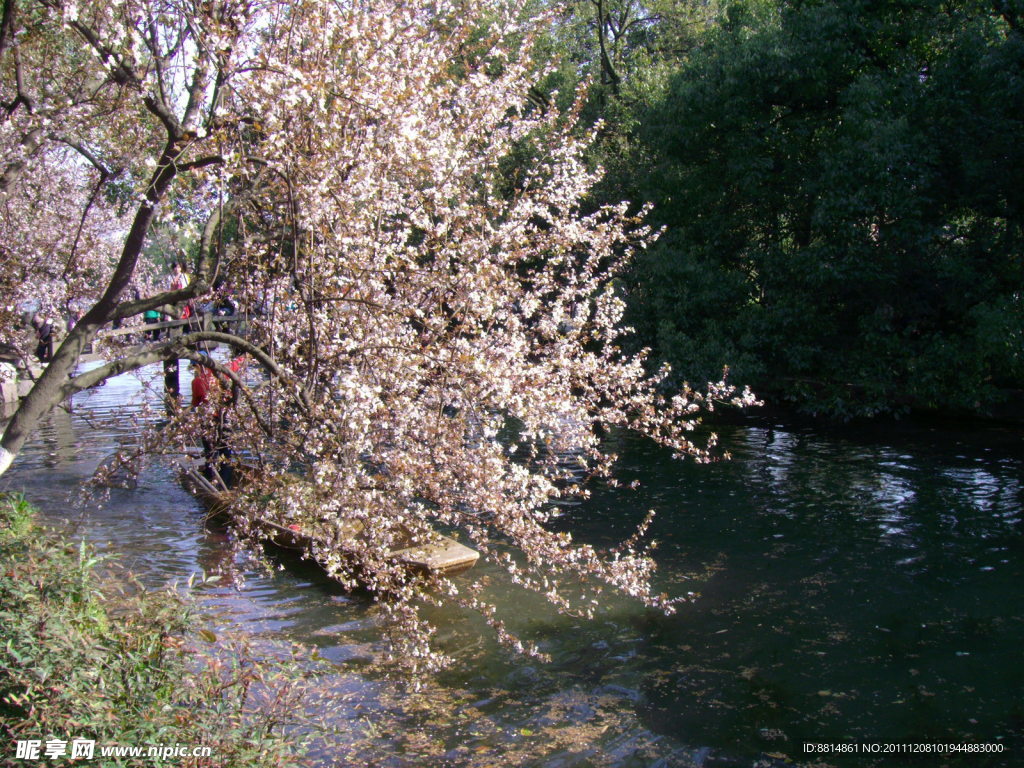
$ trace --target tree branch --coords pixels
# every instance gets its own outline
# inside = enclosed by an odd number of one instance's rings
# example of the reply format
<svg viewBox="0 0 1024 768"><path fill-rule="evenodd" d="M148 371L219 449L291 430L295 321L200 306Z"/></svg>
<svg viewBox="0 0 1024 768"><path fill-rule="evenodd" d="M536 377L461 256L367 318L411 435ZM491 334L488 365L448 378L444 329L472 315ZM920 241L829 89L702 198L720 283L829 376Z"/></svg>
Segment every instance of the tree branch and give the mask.
<svg viewBox="0 0 1024 768"><path fill-rule="evenodd" d="M27 95L23 79L23 73L19 47L15 44L13 51L16 94L9 104L2 105L6 111L5 120L10 118L17 109L19 105L23 105L31 115L34 110L33 100Z"/></svg>
<svg viewBox="0 0 1024 768"><path fill-rule="evenodd" d="M111 320L124 319L146 311L176 304L193 299L207 291L213 283L219 270L220 249L215 247L214 240L223 216L232 211L240 204L242 197L236 197L220 208L213 211L205 224L200 243L200 254L194 278L185 288L160 293L150 297L120 303L113 312Z"/></svg>
<svg viewBox="0 0 1024 768"><path fill-rule="evenodd" d="M164 68L164 59L161 53L159 39L156 25L150 15L146 29L148 36L143 36L152 55L156 74L157 84L161 100L167 103L167 92L165 83Z"/></svg>
<svg viewBox="0 0 1024 768"><path fill-rule="evenodd" d="M27 164L27 157L31 157L42 145L44 134L42 128L36 127L23 136L20 143L25 152L26 157L18 158L7 163L0 175L0 197L4 196L9 188L18 178L24 170Z"/></svg>
<svg viewBox="0 0 1024 768"><path fill-rule="evenodd" d="M154 348L116 360L69 379L61 388L61 399L65 400L77 393L95 386L108 379L171 358L171 349L168 345Z"/></svg>
<svg viewBox="0 0 1024 768"><path fill-rule="evenodd" d="M617 93L621 78L615 68L607 50L606 31L607 16L604 6L604 0L591 0L597 12L597 23L602 73L602 81L612 85L613 92Z"/></svg>
<svg viewBox="0 0 1024 768"><path fill-rule="evenodd" d="M102 61L108 68L111 77L118 85L126 85L138 91L143 92L142 78L109 47L103 44L96 32L76 19L70 25L97 53ZM143 102L149 111L161 121L165 128L171 141L181 140L183 133L181 125L163 98L157 98L147 93L143 98Z"/></svg>
<svg viewBox="0 0 1024 768"><path fill-rule="evenodd" d="M88 201L82 212L72 245L61 278L65 278L71 273L75 260L82 233L90 211L98 198L109 175L107 172L101 169L100 176Z"/></svg>
<svg viewBox="0 0 1024 768"><path fill-rule="evenodd" d="M199 168L224 163L224 158L219 155L206 156L192 161L177 164L177 167L180 172L185 172Z"/></svg>
<svg viewBox="0 0 1024 768"><path fill-rule="evenodd" d="M0 57L2 57L9 40L13 39L15 27L16 0L3 0L2 15L0 19Z"/></svg>
<svg viewBox="0 0 1024 768"><path fill-rule="evenodd" d="M181 125L184 131L194 133L196 129L201 110L202 100L210 80L209 64L203 55L201 47L196 55L200 60L196 65L188 91L189 95Z"/></svg>
<svg viewBox="0 0 1024 768"><path fill-rule="evenodd" d="M120 169L111 169L87 147L76 140L66 135L60 134L51 134L49 138L63 143L77 152L99 171L104 181L117 174Z"/></svg>
<svg viewBox="0 0 1024 768"><path fill-rule="evenodd" d="M191 348L203 342L214 342L224 344L251 356L274 378L293 383L297 389L297 400L306 411L311 410L311 403L306 390L285 371L261 348L236 335L217 331L199 331L179 336L138 353L112 361L68 380L61 389L63 399L115 376L158 362L170 359L193 359L206 364L197 353L192 352Z"/></svg>

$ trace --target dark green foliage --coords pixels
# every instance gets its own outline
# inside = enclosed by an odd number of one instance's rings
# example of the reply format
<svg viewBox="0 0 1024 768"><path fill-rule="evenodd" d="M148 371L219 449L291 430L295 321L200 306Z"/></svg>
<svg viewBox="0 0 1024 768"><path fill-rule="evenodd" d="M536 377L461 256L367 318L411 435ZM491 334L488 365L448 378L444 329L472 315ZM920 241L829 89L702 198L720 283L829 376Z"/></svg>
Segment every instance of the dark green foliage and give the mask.
<svg viewBox="0 0 1024 768"><path fill-rule="evenodd" d="M734 380L793 400L806 410L846 417L917 407L978 409L996 400L999 388L1021 386L1022 277L1021 250L1024 213L1024 43L1013 15L999 16L998 4L848 0L841 2L747 3L731 7L721 25L646 106L634 109L638 125L630 155L633 198L655 202L655 220L668 228L659 245L638 264L631 291L634 320L646 341L692 380L717 379L724 364L732 367Z"/></svg>

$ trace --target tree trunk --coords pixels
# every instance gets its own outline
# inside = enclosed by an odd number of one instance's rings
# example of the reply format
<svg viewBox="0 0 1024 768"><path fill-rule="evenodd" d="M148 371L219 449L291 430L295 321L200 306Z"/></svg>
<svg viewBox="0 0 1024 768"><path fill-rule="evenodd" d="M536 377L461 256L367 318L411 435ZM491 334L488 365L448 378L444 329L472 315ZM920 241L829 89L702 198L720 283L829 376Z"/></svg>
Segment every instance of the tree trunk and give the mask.
<svg viewBox="0 0 1024 768"><path fill-rule="evenodd" d="M63 388L76 366L85 346L95 338L97 332L111 320L117 308L119 298L131 280L157 205L164 196L175 176L174 158L177 153L176 143L172 140L165 146L159 162L147 188L145 199L140 205L124 243L118 264L104 293L68 334L39 378L13 414L0 439L0 475L4 474L35 429L40 419L63 400Z"/></svg>

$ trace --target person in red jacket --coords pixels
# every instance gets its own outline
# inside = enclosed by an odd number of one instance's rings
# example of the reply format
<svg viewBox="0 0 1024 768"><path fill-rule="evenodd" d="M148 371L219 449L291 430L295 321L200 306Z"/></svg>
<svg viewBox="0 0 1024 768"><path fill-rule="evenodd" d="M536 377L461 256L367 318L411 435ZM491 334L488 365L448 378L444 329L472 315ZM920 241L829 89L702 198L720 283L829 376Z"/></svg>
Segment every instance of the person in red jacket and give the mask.
<svg viewBox="0 0 1024 768"><path fill-rule="evenodd" d="M206 366L193 362L189 367L193 371L191 408L195 410L205 406L203 417L203 430L201 438L205 463L203 469L204 476L212 480L217 473L225 483L230 486L232 472L227 460L231 455L225 439L225 421L228 402L228 394L212 369Z"/></svg>

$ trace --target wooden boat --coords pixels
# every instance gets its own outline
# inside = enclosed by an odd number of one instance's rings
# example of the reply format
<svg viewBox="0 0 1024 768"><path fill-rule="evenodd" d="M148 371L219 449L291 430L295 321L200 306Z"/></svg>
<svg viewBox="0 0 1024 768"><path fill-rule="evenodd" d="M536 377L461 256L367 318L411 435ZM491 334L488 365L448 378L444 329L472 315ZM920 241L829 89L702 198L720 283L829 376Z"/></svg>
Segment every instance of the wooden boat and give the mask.
<svg viewBox="0 0 1024 768"><path fill-rule="evenodd" d="M404 565L412 572L452 575L468 569L478 561L479 553L450 537L437 534L428 543L408 539L401 548L391 550L388 555ZM202 471L200 462L193 462L183 466L180 474L182 485L205 505L211 518L218 517L230 521L233 493L217 474L211 481ZM285 525L268 518L257 518L251 522L264 539L280 547L308 552L314 549L324 549L327 545L326 541L294 524ZM353 536L358 537L358 530L353 530Z"/></svg>

